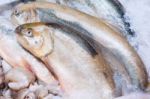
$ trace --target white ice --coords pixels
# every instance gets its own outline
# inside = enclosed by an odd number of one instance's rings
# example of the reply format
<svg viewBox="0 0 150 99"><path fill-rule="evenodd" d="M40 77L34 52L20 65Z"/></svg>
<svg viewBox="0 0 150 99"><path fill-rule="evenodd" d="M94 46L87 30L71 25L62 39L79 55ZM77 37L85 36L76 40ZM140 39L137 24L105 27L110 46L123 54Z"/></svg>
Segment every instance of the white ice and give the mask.
<svg viewBox="0 0 150 99"><path fill-rule="evenodd" d="M150 18L149 20L150 16L150 0L118 0L123 4L124 8L125 6L126 14L127 21L128 19L131 25L131 28L136 32L136 36L134 37L132 42L136 42L137 46L137 51L141 57L145 64L148 72L149 74L149 81L150 79Z"/></svg>

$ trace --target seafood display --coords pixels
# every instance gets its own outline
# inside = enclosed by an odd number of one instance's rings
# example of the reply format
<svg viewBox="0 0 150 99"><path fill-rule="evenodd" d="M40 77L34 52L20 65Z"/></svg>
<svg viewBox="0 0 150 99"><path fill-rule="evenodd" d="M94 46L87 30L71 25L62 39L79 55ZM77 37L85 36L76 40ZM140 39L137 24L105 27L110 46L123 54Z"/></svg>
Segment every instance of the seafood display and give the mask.
<svg viewBox="0 0 150 99"><path fill-rule="evenodd" d="M121 33L126 36L128 34L132 35L132 36L134 35L134 31L130 29L129 24L130 23L127 23L124 19L124 12L125 12L123 7L119 1L117 0L97 0L93 2L92 0L36 0L39 1L44 1L56 3L58 4L67 6L81 11L90 15L94 16L103 20L107 21L107 23L111 28L115 30L117 29L117 32L119 29L120 33ZM18 18L22 16L19 16L21 15L17 16ZM28 0L30 1L32 0Z"/></svg>
<svg viewBox="0 0 150 99"><path fill-rule="evenodd" d="M148 95L147 96L148 82L148 76L143 62L140 57L128 41L127 35L134 35L134 32L130 29L129 24L123 19L124 10L122 5L116 0L97 0L95 1L89 0L28 0L22 1L15 1L4 6L12 5L12 9L5 9L4 13L9 13L9 17L0 17L1 21L0 26L0 55L1 59L0 72L0 99L84 99L129 99L135 96L136 94L147 99ZM91 10L86 10L87 8ZM0 13L3 13L1 10ZM128 95L130 96L123 96Z"/></svg>

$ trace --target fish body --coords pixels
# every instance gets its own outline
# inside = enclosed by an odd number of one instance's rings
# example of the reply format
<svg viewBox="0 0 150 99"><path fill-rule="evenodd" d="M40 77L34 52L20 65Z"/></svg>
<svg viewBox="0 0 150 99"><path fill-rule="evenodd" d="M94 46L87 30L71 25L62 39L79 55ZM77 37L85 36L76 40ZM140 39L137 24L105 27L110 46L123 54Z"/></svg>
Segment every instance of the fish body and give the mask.
<svg viewBox="0 0 150 99"><path fill-rule="evenodd" d="M18 40L21 45L34 55L39 58L46 64L51 67L54 73L57 77L64 93L64 98L67 99L79 99L83 98L90 99L99 99L101 96L101 99L113 99L114 96L115 98L115 85L112 78L112 73L111 69L106 65L108 65L104 60L102 56L98 55L97 54L92 47L87 47L91 45L88 45L81 39L79 35L71 35L70 32L76 32L74 31L67 31L69 30L62 28L64 27L53 27L44 25L40 25L43 23L28 23L30 24L25 24L20 26L16 28L17 36ZM30 35L29 33L30 30ZM53 42L51 41L54 40Z"/></svg>
<svg viewBox="0 0 150 99"><path fill-rule="evenodd" d="M62 5L70 7L86 13L90 15L94 16L101 19L101 20L105 20L111 28L118 31L119 29L120 33L121 33L125 36L129 35L130 36L134 36L134 31L130 29L130 25L127 21L126 22L124 17L125 11L123 5L117 0L93 0L95 1L91 0L44 0L45 1L50 2L56 3ZM43 0L38 0L36 1L40 1L43 2L43 1Z"/></svg>
<svg viewBox="0 0 150 99"><path fill-rule="evenodd" d="M125 38L118 32L120 31L115 31L108 26L107 23L102 20L98 19L94 17L81 12L77 10L72 9L68 7L63 6L52 3L36 2L37 3L32 3L21 6L20 10L22 11L26 11L29 9L36 9L37 15L39 18L38 22L39 21L49 23L57 24L61 26L61 25L72 29L72 30L77 31L76 33L82 37L88 42L89 42L94 49L98 52L100 52L101 48L102 47L108 49L113 55L119 61L123 64L127 72L128 73L131 80L131 83L135 90L144 90L147 84L147 74L143 63L139 56L136 52L131 46Z"/></svg>

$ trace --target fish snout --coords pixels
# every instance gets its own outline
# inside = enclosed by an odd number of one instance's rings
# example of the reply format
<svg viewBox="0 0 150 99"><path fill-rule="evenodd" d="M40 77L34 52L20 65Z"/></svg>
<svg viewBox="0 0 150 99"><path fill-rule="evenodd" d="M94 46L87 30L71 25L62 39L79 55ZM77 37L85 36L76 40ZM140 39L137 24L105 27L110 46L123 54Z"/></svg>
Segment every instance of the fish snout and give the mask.
<svg viewBox="0 0 150 99"><path fill-rule="evenodd" d="M18 26L15 30L15 33L20 35L23 28L23 26L22 25Z"/></svg>

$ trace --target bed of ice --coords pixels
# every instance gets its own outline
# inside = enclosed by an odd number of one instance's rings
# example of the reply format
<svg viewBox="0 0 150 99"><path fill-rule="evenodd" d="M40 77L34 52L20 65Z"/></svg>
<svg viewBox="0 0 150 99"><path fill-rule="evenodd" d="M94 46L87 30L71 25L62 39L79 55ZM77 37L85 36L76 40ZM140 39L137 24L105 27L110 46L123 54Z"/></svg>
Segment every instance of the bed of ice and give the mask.
<svg viewBox="0 0 150 99"><path fill-rule="evenodd" d="M149 74L149 80L150 78L150 18L149 20L150 16L150 0L119 0L123 5L125 7L126 13L126 19L130 22L131 26L132 29L136 32L136 36L132 38L132 40L130 42L136 45L136 47L135 45L137 51L141 57L145 64L148 72ZM0 5L13 1L16 1L14 0L0 0Z"/></svg>
<svg viewBox="0 0 150 99"><path fill-rule="evenodd" d="M137 51L141 57L145 64L148 72L149 74L149 80L150 78L150 18L149 20L150 16L150 0L118 0L122 3L126 10L126 16L129 21L130 21L131 27L136 33L136 35L133 39L134 43L135 41L136 43L138 47L137 46Z"/></svg>

